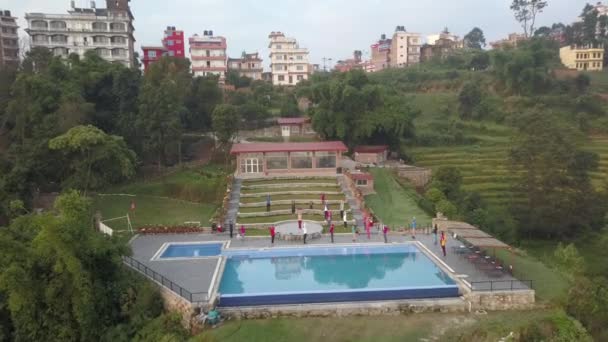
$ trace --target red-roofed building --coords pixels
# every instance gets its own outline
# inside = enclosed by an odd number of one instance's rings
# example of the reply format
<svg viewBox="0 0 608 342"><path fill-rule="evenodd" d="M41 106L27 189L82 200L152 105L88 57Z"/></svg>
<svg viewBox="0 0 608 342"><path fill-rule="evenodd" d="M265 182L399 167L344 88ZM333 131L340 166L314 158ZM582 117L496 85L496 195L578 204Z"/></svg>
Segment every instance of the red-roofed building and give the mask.
<svg viewBox="0 0 608 342"><path fill-rule="evenodd" d="M294 143L253 143L233 144L231 154L236 155L237 163L237 176L252 177L272 176L301 173L319 175L335 175L340 165L342 153L347 152L347 148L341 141L332 141L328 142Z"/></svg>
<svg viewBox="0 0 608 342"><path fill-rule="evenodd" d="M147 71L150 65L155 62L162 58L162 57L167 55L167 49L162 46L142 46L143 53L142 62L144 66L144 71Z"/></svg>
<svg viewBox="0 0 608 342"><path fill-rule="evenodd" d="M383 163L387 160L389 148L385 145L381 145L373 146L370 145L366 146L359 146L354 149L354 161L364 164L378 164Z"/></svg>
<svg viewBox="0 0 608 342"><path fill-rule="evenodd" d="M306 117L296 117L294 118L278 118L277 121L278 124L281 128L281 135L284 137L296 136L314 133L311 128L311 122L310 118Z"/></svg>

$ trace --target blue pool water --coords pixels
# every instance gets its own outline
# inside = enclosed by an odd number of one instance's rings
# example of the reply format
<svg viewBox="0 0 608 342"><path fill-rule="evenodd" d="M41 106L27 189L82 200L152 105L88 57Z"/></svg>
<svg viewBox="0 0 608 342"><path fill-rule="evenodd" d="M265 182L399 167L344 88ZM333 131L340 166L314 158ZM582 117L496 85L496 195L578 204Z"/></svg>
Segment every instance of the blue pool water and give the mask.
<svg viewBox="0 0 608 342"><path fill-rule="evenodd" d="M372 246L309 248L287 248L258 251L223 251L227 259L219 291L221 296L220 305L255 305L262 304L365 300L416 298L449 297L458 295L458 288L454 281L414 245L401 245L399 246Z"/></svg>
<svg viewBox="0 0 608 342"><path fill-rule="evenodd" d="M164 252L160 255L159 259L174 258L192 258L201 257L218 256L221 254L223 243L199 243L197 244L172 244L167 247Z"/></svg>

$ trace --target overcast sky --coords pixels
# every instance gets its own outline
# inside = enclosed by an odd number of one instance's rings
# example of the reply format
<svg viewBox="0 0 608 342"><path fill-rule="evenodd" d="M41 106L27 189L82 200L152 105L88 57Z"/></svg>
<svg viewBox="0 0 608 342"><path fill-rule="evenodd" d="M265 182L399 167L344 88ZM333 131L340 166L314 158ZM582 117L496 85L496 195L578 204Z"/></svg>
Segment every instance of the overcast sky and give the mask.
<svg viewBox="0 0 608 342"><path fill-rule="evenodd" d="M264 60L268 59L268 34L272 31L282 31L288 36L296 38L301 46L309 49L312 63L322 64L323 56L335 60L349 58L355 49L364 50L364 57L369 57L369 46L383 33L391 35L397 25L405 26L406 30L426 35L437 33L447 26L451 32L462 37L476 25L484 31L488 42L505 37L508 33L522 31L509 8L510 0L258 0L131 0L131 6L135 19L135 36L138 50L141 45L159 45L164 29L169 24L185 31L186 37L208 30L227 38L229 56L238 57L243 50L261 53ZM25 12L66 13L70 5L70 0L0 0L0 8L10 10L18 17L21 28L27 27L23 17ZM575 20L588 0L549 0L549 5L539 17L537 27L558 22L570 23ZM75 0L78 7L89 7L90 0ZM105 0L97 0L97 7L105 7Z"/></svg>

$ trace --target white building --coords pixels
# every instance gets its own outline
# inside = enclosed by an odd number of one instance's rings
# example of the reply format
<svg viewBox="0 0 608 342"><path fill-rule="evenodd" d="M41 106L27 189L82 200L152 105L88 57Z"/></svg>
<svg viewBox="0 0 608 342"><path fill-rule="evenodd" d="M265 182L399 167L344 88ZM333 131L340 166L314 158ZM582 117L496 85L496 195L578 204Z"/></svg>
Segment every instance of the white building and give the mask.
<svg viewBox="0 0 608 342"><path fill-rule="evenodd" d="M131 0L106 0L106 8L96 8L95 2L91 0L91 8L75 8L75 1L71 1L72 7L67 14L26 13L25 18L28 24L26 31L31 36L31 47L47 47L57 56L67 56L72 53L76 53L82 57L88 50L93 50L104 59L111 62L120 63L130 67L134 65L134 43L135 43L133 22L134 18L127 3Z"/></svg>
<svg viewBox="0 0 608 342"><path fill-rule="evenodd" d="M195 35L189 38L191 60L192 62L192 70L195 76L201 76L216 75L220 77L221 83L225 78L227 70L227 57L226 53L227 45L226 38L221 36L214 36L212 30L205 30L203 36Z"/></svg>
<svg viewBox="0 0 608 342"><path fill-rule="evenodd" d="M420 51L422 43L421 35L418 33L407 32L404 26L397 26L396 30L392 38L390 54L390 67L405 67L411 65L420 63Z"/></svg>
<svg viewBox="0 0 608 342"><path fill-rule="evenodd" d="M447 27L441 33L437 34L427 35L426 39L426 43L430 45L435 45L437 44L437 40L442 39L447 39L455 42L459 41L459 36L450 33Z"/></svg>
<svg viewBox="0 0 608 342"><path fill-rule="evenodd" d="M308 50L304 48L300 48L295 38L287 38L282 32L273 32L269 35L270 41L269 45L270 53L270 66L273 85L295 85L303 80L307 80L311 72L309 62Z"/></svg>

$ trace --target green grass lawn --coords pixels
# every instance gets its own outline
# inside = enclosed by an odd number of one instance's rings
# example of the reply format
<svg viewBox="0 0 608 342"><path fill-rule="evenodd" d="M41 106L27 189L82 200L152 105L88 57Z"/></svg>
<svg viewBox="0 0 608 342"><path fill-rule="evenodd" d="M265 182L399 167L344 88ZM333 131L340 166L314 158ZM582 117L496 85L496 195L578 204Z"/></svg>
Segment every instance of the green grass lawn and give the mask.
<svg viewBox="0 0 608 342"><path fill-rule="evenodd" d="M298 195L277 195L271 196L271 201L288 200L320 200L320 194L300 194ZM252 197L241 197L241 203L251 203L266 202L266 196ZM345 196L342 194L333 194L329 195L326 195L326 200L345 200Z"/></svg>
<svg viewBox="0 0 608 342"><path fill-rule="evenodd" d="M600 159L599 162L599 166L597 170L591 173L592 183L597 187L604 187L608 185L607 181L608 179L608 136L593 136L585 147L588 150L597 153Z"/></svg>
<svg viewBox="0 0 608 342"><path fill-rule="evenodd" d="M201 342L228 342L235 341L262 342L271 341L284 342L315 341L360 342L421 341L425 339L431 341L496 341L513 331L517 331L527 325L542 321L560 314L557 310L533 310L523 311L489 312L485 315L459 314L425 313L409 315L385 316L307 318L279 318L275 319L227 321L216 329L209 329L191 340ZM470 336L479 337L475 339Z"/></svg>
<svg viewBox="0 0 608 342"><path fill-rule="evenodd" d="M275 192L294 191L316 191L320 194L326 192L341 192L341 188L337 186L319 186L297 187L292 187L288 186L276 188L278 187L254 188L250 188L242 189L241 194L263 194Z"/></svg>
<svg viewBox="0 0 608 342"><path fill-rule="evenodd" d="M374 176L374 186L376 193L365 197L365 202L383 222L387 224L393 229L399 227L403 227L411 222L412 217L416 217L419 226L430 226L431 222L431 217L419 207L416 202L416 193L414 189L407 189L401 186L394 178L390 170L384 169L371 169L371 172Z"/></svg>
<svg viewBox="0 0 608 342"><path fill-rule="evenodd" d="M266 212L265 204L261 206L253 207L240 207L238 212L244 213ZM291 210L291 204L286 204L284 205L272 205L271 210ZM327 209L334 210L339 210L341 205L337 204L329 204ZM322 210L325 208L322 204L313 204L313 209ZM300 204L296 204L296 208L310 209L308 205ZM344 205L344 210L349 210L350 208L349 204L346 201Z"/></svg>
<svg viewBox="0 0 608 342"><path fill-rule="evenodd" d="M98 196L93 197L93 207L101 212L103 219L108 219L123 216L129 213L134 230L145 225L155 225L162 224L171 225L182 224L188 221L200 221L202 225L209 226L209 220L216 209L216 205L193 203L179 200L140 195L134 197L128 196ZM110 221L106 224L115 230L126 230L127 225L125 220ZM136 209L131 212L130 207L133 200L136 205Z"/></svg>
<svg viewBox="0 0 608 342"><path fill-rule="evenodd" d="M275 184L294 184L296 183L301 184L320 183L337 184L337 179L334 177L320 177L318 178L313 178L291 179L258 179L244 180L242 184L246 186L249 185L254 185Z"/></svg>

